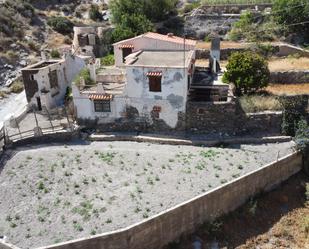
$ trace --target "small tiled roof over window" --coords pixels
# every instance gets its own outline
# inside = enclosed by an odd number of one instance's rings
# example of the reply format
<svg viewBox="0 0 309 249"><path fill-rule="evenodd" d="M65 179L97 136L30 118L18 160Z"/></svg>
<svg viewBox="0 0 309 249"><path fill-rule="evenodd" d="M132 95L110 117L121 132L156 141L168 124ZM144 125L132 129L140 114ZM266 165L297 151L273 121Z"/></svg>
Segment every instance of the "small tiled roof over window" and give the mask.
<svg viewBox="0 0 309 249"><path fill-rule="evenodd" d="M162 76L162 72L160 71L151 71L147 73L147 76L154 76L158 77Z"/></svg>
<svg viewBox="0 0 309 249"><path fill-rule="evenodd" d="M133 48L135 47L131 44L123 44L119 46L119 49L130 48L134 49Z"/></svg>
<svg viewBox="0 0 309 249"><path fill-rule="evenodd" d="M90 94L88 95L89 99L94 100L112 100L113 96L110 94L105 94L97 93L93 93L95 94Z"/></svg>

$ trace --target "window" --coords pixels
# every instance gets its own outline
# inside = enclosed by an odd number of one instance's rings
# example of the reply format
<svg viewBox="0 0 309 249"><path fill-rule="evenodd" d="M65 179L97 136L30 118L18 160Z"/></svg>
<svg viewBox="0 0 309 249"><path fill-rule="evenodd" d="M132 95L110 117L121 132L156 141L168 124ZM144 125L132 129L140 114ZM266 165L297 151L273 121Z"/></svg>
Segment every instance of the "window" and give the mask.
<svg viewBox="0 0 309 249"><path fill-rule="evenodd" d="M32 74L29 75L30 79L30 80L34 81L34 75Z"/></svg>
<svg viewBox="0 0 309 249"><path fill-rule="evenodd" d="M154 92L161 92L161 84L162 76L148 76L149 80L149 91Z"/></svg>
<svg viewBox="0 0 309 249"><path fill-rule="evenodd" d="M49 75L50 87L53 88L57 88L59 87L58 82L58 77L57 72L58 71L54 70L50 72L49 71Z"/></svg>
<svg viewBox="0 0 309 249"><path fill-rule="evenodd" d="M94 100L94 106L95 112L111 112L110 101L108 100Z"/></svg>

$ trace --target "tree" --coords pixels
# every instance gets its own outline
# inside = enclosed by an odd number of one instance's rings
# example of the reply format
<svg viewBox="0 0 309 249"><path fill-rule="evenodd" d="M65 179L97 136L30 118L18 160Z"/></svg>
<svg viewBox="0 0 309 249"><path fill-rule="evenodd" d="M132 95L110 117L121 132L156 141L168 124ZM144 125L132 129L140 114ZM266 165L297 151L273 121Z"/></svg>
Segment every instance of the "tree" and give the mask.
<svg viewBox="0 0 309 249"><path fill-rule="evenodd" d="M112 35L113 41L115 42L132 37L136 36L137 35L145 33L153 30L153 25L144 15L138 14L133 14L131 15L123 15L121 24L117 25Z"/></svg>
<svg viewBox="0 0 309 249"><path fill-rule="evenodd" d="M113 42L118 41L122 39L129 38L153 30L153 22L162 21L168 14L176 9L177 0L110 0L110 7L112 15L112 21L116 27L113 36Z"/></svg>
<svg viewBox="0 0 309 249"><path fill-rule="evenodd" d="M236 90L236 94L239 95L262 88L268 85L270 72L269 73L268 65L267 61L261 56L257 54L252 52L247 51L245 52L236 52L232 54L228 60L228 64L226 68L226 71L223 76L223 81L227 83L234 83Z"/></svg>
<svg viewBox="0 0 309 249"><path fill-rule="evenodd" d="M148 19L153 22L162 21L170 12L174 12L176 9L177 0L110 0L110 8L112 13L113 19L114 24L120 24L122 19L122 15L128 15L139 14L143 15Z"/></svg>
<svg viewBox="0 0 309 249"><path fill-rule="evenodd" d="M275 12L274 16L277 23L281 25L285 28L284 24L285 25L289 25L303 22L308 21L309 11L309 1L305 0L275 0L274 3L273 8L273 12ZM306 36L307 39L309 39L309 23L305 23L305 24L298 25L294 25L286 27L289 32L293 32Z"/></svg>

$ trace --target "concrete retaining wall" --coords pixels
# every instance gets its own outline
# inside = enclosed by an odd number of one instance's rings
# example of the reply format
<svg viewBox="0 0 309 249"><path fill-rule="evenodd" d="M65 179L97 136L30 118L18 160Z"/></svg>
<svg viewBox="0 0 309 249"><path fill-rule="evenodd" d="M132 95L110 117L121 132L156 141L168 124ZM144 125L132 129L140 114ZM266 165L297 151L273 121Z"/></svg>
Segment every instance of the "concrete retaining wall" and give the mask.
<svg viewBox="0 0 309 249"><path fill-rule="evenodd" d="M300 153L294 153L268 165L206 193L199 196L135 225L109 233L89 237L64 243L43 247L41 248L50 249L132 249L158 249L170 242L174 241L182 235L193 233L199 226L205 222L213 220L218 217L235 209L246 202L251 197L263 191L267 191L301 170L302 166L302 157ZM0 248L7 249L11 247L2 246L0 241Z"/></svg>

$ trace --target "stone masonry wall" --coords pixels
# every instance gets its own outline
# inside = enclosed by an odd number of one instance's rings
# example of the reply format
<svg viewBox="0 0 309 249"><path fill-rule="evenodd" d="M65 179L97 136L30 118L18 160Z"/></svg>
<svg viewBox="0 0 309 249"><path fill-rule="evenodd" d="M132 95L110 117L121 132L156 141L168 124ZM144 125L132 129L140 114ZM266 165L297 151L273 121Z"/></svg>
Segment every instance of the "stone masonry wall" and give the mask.
<svg viewBox="0 0 309 249"><path fill-rule="evenodd" d="M294 153L235 180L163 212L140 223L135 224L129 227L112 232L71 241L45 247L45 249L122 249L158 249L169 243L174 241L181 236L193 233L199 226L233 210L245 203L248 199L263 191L269 190L282 182L302 169L302 157L300 153ZM0 241L0 248L9 248L1 245Z"/></svg>
<svg viewBox="0 0 309 249"><path fill-rule="evenodd" d="M187 107L187 131L195 133L213 133L242 134L258 133L264 132L270 134L280 134L281 130L282 114L281 112L269 112L253 113L247 114L243 112L237 101L233 101L229 102L221 102L216 103L206 102L188 102Z"/></svg>
<svg viewBox="0 0 309 249"><path fill-rule="evenodd" d="M298 71L294 70L296 71L287 71L275 72L271 72L270 77L270 82L274 84L295 84L308 83L309 81L309 70L302 71Z"/></svg>

